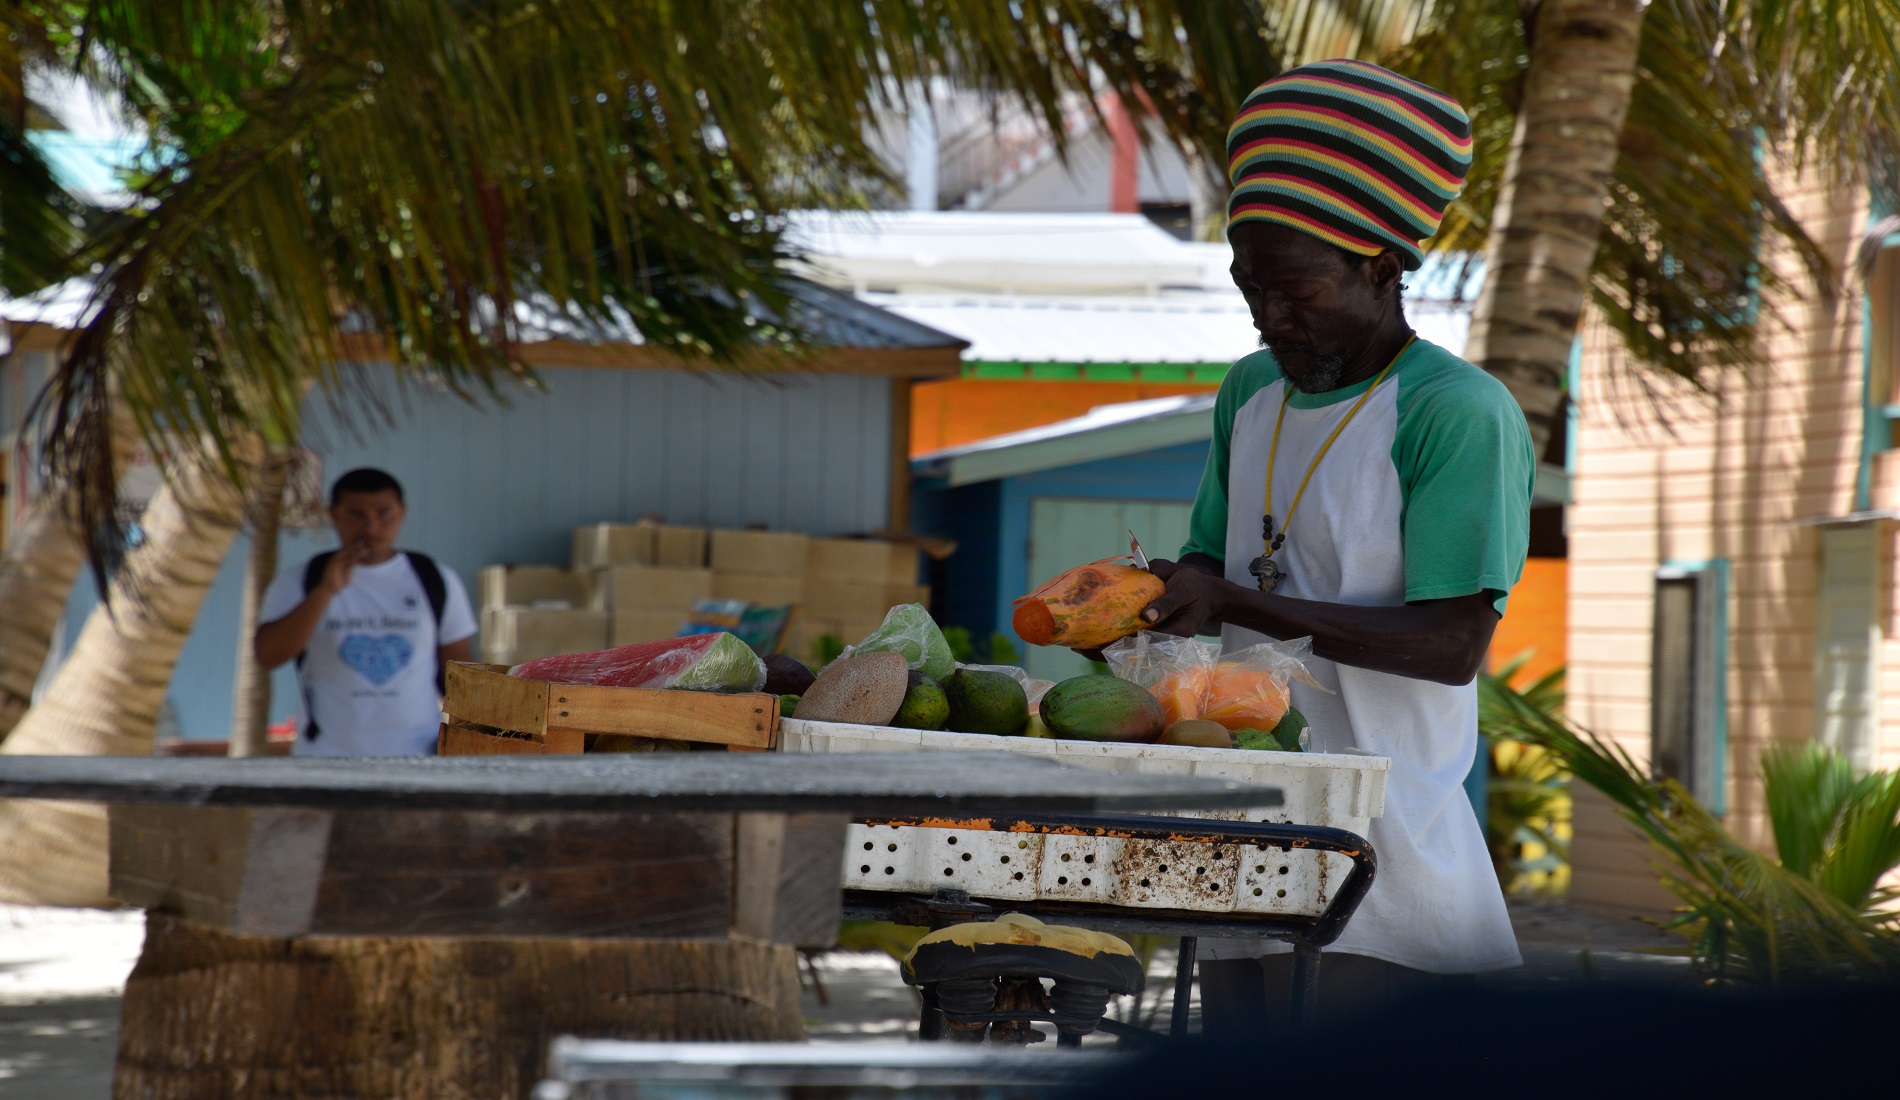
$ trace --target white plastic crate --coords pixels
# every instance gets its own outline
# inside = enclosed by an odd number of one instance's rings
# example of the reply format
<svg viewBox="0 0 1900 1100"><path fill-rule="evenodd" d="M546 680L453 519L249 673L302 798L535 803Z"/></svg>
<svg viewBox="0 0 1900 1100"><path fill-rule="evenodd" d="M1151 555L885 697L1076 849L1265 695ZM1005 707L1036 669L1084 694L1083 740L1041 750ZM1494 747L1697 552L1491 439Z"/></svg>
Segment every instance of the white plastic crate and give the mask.
<svg viewBox="0 0 1900 1100"><path fill-rule="evenodd" d="M1126 841L1120 839L914 827L852 825L847 838L845 887L918 893L956 887L976 897L1003 900L1069 900L1133 907L1317 916L1351 866L1346 856L1268 846ZM1045 756L1070 765L1114 772L1214 776L1283 789L1286 803L1277 808L1240 811L1183 811L1174 816L1331 826L1364 835L1372 819L1382 814L1389 759L1378 756L1272 752L973 735L793 720L782 722L781 751L838 753L945 751L1010 751Z"/></svg>

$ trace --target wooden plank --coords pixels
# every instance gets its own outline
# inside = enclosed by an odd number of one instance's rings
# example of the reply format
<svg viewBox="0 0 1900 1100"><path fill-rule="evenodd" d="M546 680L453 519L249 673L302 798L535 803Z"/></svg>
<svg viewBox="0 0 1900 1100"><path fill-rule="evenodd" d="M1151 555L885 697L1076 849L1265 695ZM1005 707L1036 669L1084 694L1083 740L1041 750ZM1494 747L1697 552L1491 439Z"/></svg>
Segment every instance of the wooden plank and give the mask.
<svg viewBox="0 0 1900 1100"><path fill-rule="evenodd" d="M331 830L331 814L326 811L278 807L187 809L179 806L117 806L108 807L110 891L128 905L175 914L243 934L292 935L307 930Z"/></svg>
<svg viewBox="0 0 1900 1100"><path fill-rule="evenodd" d="M770 940L777 910L779 877L785 849L786 814L740 814L734 816L734 888L732 896L731 928L734 934L761 940Z"/></svg>
<svg viewBox="0 0 1900 1100"><path fill-rule="evenodd" d="M130 906L171 912L224 928L232 923L241 889L253 817L259 811L246 807L207 808L189 816L174 806L108 806L109 888L111 895Z"/></svg>
<svg viewBox="0 0 1900 1100"><path fill-rule="evenodd" d="M830 947L836 943L841 915L844 841L848 823L847 816L835 814L787 814L777 900L769 938L772 942L793 944L803 947Z"/></svg>
<svg viewBox="0 0 1900 1100"><path fill-rule="evenodd" d="M1001 752L860 754L846 764L822 754L660 752L587 754L571 758L523 756L504 760L450 756L359 758L300 757L231 759L115 756L0 756L0 797L197 806L275 805L331 809L449 809L524 812L832 812L871 814L1131 812L1272 807L1285 803L1280 789L1204 776L1114 773L1062 766L1054 761Z"/></svg>
<svg viewBox="0 0 1900 1100"><path fill-rule="evenodd" d="M523 737L503 737L484 731L446 723L439 728L437 751L441 756L489 755L543 755L549 750L544 742Z"/></svg>
<svg viewBox="0 0 1900 1100"><path fill-rule="evenodd" d="M761 693L721 694L553 683L508 676L502 666L451 662L445 708L456 725L474 725L533 734L549 743L551 752L579 752L581 734L604 733L765 749L777 747L778 698Z"/></svg>
<svg viewBox="0 0 1900 1100"><path fill-rule="evenodd" d="M777 697L760 693L725 695L700 692L664 691L550 683L548 699L548 725L596 732L762 748L776 747L779 721Z"/></svg>
<svg viewBox="0 0 1900 1100"><path fill-rule="evenodd" d="M442 811L338 814L307 932L320 935L601 937L628 938L725 939L730 930L734 885L733 814L506 814ZM842 861L842 839L832 857Z"/></svg>
<svg viewBox="0 0 1900 1100"><path fill-rule="evenodd" d="M548 726L548 700L550 686L547 682L507 676L505 666L450 661L446 670L445 710L458 724L483 726L534 734L544 734Z"/></svg>

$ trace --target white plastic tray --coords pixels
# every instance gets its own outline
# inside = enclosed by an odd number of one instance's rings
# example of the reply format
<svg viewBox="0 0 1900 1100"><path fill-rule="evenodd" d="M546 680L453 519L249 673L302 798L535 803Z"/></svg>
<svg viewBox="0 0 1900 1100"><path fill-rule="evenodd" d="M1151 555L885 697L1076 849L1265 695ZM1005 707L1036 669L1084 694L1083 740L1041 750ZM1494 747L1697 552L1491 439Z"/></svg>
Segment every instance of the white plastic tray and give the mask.
<svg viewBox="0 0 1900 1100"><path fill-rule="evenodd" d="M1210 845L897 826L852 826L847 837L845 887L918 893L956 887L978 897L1002 900L1069 900L1131 907L1318 916L1329 901L1331 884L1342 880L1351 863L1343 856L1247 845ZM1372 819L1381 815L1390 760L1380 756L1269 752L942 733L786 719L781 726L781 751L834 753L948 751L1009 751L1049 757L1069 765L1119 772L1218 776L1283 789L1286 803L1269 811L1183 812L1177 816L1332 826L1364 835Z"/></svg>

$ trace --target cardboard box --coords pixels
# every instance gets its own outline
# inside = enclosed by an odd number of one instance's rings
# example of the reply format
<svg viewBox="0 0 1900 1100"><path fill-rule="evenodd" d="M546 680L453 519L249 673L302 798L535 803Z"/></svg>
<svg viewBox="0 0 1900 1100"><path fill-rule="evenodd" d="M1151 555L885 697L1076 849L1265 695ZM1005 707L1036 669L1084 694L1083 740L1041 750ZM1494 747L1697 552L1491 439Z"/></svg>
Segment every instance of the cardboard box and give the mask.
<svg viewBox="0 0 1900 1100"><path fill-rule="evenodd" d="M713 574L704 568L697 569L634 565L612 567L596 571L592 581L589 607L616 615L652 612L676 613L683 618L694 600L710 597L713 591Z"/></svg>
<svg viewBox="0 0 1900 1100"><path fill-rule="evenodd" d="M848 583L808 578L805 584L805 611L813 617L837 622L881 619L890 608L899 604L921 603L928 607L929 588L909 585Z"/></svg>
<svg viewBox="0 0 1900 1100"><path fill-rule="evenodd" d="M573 564L576 569L601 568L623 565L654 565L679 568L704 568L707 555L707 531L703 528L644 522L630 524L604 523L575 527L573 537Z"/></svg>
<svg viewBox="0 0 1900 1100"><path fill-rule="evenodd" d="M480 573L480 606L482 610L510 606L529 607L543 601L564 600L571 608L582 609L590 606L592 576L586 572L551 566L531 565L500 565L484 567Z"/></svg>
<svg viewBox="0 0 1900 1100"><path fill-rule="evenodd" d="M802 577L806 572L809 537L800 533L715 529L710 532L710 565L715 572L761 576Z"/></svg>
<svg viewBox="0 0 1900 1100"><path fill-rule="evenodd" d="M884 583L914 586L919 574L919 552L916 545L864 539L816 538L808 544L806 571L808 578L865 585Z"/></svg>
<svg viewBox="0 0 1900 1100"><path fill-rule="evenodd" d="M662 567L699 569L706 568L708 552L708 532L705 528L656 524L651 526L654 541L653 564Z"/></svg>
<svg viewBox="0 0 1900 1100"><path fill-rule="evenodd" d="M839 623L800 616L794 616L781 643L781 650L816 669L818 661L815 652L815 642L820 636L828 634L843 639L843 628Z"/></svg>
<svg viewBox="0 0 1900 1100"><path fill-rule="evenodd" d="M609 639L611 645L618 646L658 640L677 636L686 618L685 614L662 611L644 611L642 612L617 613L612 617Z"/></svg>
<svg viewBox="0 0 1900 1100"><path fill-rule="evenodd" d="M620 565L655 564L654 527L649 524L621 524L601 523L577 527L573 529L572 562L575 569L593 569Z"/></svg>
<svg viewBox="0 0 1900 1100"><path fill-rule="evenodd" d="M802 576L759 575L715 571L712 575L712 598L726 600L742 600L748 603L766 606L789 605L801 605L805 598L805 583Z"/></svg>
<svg viewBox="0 0 1900 1100"><path fill-rule="evenodd" d="M589 610L538 610L526 608L505 607L485 612L482 624L483 651L491 663L513 664L542 657L602 649L607 646L609 618L605 612Z"/></svg>

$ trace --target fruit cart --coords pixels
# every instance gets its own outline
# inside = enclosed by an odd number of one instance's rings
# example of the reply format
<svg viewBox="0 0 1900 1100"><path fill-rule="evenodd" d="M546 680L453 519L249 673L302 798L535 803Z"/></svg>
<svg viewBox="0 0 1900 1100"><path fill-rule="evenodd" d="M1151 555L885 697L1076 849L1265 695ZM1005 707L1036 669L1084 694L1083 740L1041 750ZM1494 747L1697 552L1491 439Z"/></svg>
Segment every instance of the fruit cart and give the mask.
<svg viewBox="0 0 1900 1100"><path fill-rule="evenodd" d="M1181 940L1171 1030L1184 1033L1198 939L1258 937L1290 943L1294 949L1293 1016L1304 1022L1317 1006L1320 949L1336 940L1371 885L1377 862L1364 833L1382 811L1389 759L1373 755L1275 752L975 735L791 720L781 723L780 750L795 753L1012 752L1103 772L1218 777L1283 790L1281 806L1240 811L1186 811L1167 817L1033 813L999 817L860 817L846 832L845 916L936 928L1013 912L1113 933L1163 934ZM921 1031L928 1038L941 1033L941 1014L927 1002ZM1139 1030L1103 1020L1103 1029L1122 1034Z"/></svg>

